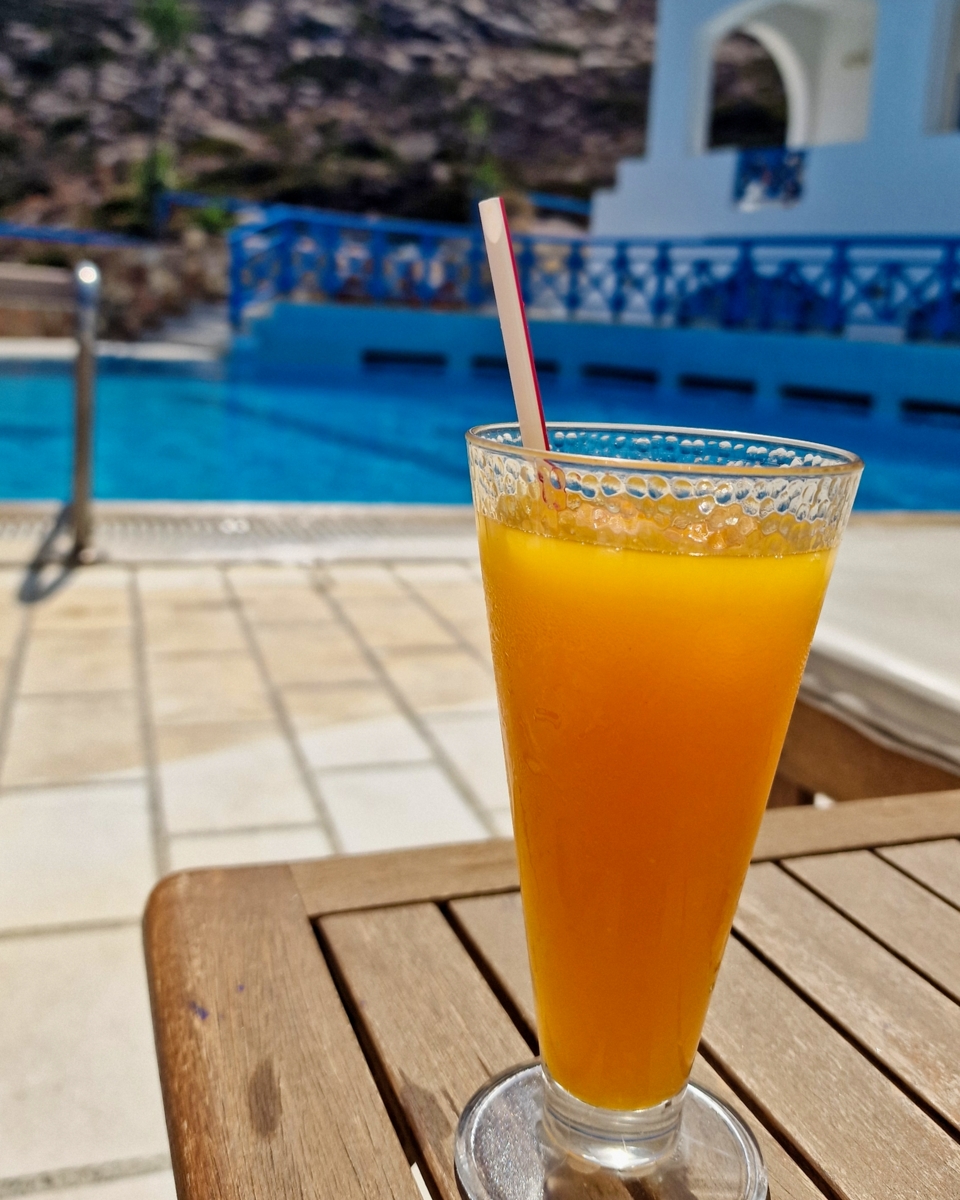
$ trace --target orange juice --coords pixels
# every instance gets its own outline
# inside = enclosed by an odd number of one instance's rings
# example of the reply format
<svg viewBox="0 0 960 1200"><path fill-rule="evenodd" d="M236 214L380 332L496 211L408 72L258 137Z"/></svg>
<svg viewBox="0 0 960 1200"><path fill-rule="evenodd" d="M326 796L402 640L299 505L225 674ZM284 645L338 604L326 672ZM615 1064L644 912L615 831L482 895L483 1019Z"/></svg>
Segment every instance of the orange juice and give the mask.
<svg viewBox="0 0 960 1200"><path fill-rule="evenodd" d="M677 1094L687 1080L833 562L833 550L791 553L674 553L636 539L611 546L528 531L479 514L479 536L543 1060L556 1081L580 1100L598 1107L626 1110L651 1107Z"/></svg>

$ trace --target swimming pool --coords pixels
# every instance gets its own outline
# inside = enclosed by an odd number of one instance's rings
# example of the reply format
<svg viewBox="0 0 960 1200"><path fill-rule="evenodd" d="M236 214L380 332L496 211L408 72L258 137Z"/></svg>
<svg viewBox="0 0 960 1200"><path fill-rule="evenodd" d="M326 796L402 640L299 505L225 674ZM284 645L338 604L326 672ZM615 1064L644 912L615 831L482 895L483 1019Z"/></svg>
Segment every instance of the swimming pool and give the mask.
<svg viewBox="0 0 960 1200"><path fill-rule="evenodd" d="M468 502L470 498L463 433L472 424L510 419L513 405L504 374L458 379L424 370L383 368L327 377L323 382L269 381L234 376L228 367L106 363L99 370L94 470L95 494L104 499ZM548 380L543 384L547 419L652 422L732 428L828 442L860 453L867 465L856 506L861 509L960 509L960 427L884 423L865 416L823 410L814 404L782 406L774 412L756 413L749 398L682 394L613 382L563 387ZM49 364L7 364L0 368L0 496L9 499L63 499L68 495L72 431L72 384L69 369Z"/></svg>

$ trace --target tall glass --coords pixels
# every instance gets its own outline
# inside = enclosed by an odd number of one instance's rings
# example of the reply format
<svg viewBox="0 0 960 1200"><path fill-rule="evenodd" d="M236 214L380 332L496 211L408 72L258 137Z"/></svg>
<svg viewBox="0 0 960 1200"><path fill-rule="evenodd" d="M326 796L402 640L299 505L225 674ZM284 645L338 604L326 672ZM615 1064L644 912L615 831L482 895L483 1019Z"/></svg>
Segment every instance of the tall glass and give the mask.
<svg viewBox="0 0 960 1200"><path fill-rule="evenodd" d="M470 1196L494 1196L498 1187L476 1174L481 1122L501 1119L512 1088L532 1087L546 1142L577 1158L622 1172L647 1172L694 1152L678 1144L682 1122L699 1124L692 1142L726 1139L756 1161L724 1195L763 1195L763 1170L755 1144L730 1111L687 1081L838 546L863 465L843 450L743 434L647 426L550 425L550 451L524 450L516 425L477 427L467 439L540 1041L542 1071L511 1076L477 1096L463 1117L456 1151L461 1182Z"/></svg>

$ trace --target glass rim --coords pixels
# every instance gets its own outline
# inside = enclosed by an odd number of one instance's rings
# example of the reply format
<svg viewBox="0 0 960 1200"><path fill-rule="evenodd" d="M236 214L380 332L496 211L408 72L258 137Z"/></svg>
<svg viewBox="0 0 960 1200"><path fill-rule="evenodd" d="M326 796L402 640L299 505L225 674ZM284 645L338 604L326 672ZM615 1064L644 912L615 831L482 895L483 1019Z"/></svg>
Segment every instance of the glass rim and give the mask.
<svg viewBox="0 0 960 1200"><path fill-rule="evenodd" d="M648 458L611 457L560 450L532 448L520 444L508 445L486 436L492 431L520 431L519 422L506 421L473 426L465 435L468 443L484 450L513 453L534 461L580 465L595 464L620 470L657 468L661 474L675 474L770 477L797 476L812 478L827 475L850 475L862 471L864 463L858 455L834 446L808 441L749 432L666 425L567 421L546 423L546 430L567 430L600 431L619 434L663 434L667 436L733 439L827 454L842 461L822 464L776 465L741 465L659 461Z"/></svg>

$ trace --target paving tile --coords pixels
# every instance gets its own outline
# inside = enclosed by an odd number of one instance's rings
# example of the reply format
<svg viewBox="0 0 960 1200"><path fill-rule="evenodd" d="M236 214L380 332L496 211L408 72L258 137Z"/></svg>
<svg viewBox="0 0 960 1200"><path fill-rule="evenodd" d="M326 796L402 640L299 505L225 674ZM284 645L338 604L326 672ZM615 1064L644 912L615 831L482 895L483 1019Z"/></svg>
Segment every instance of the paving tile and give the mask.
<svg viewBox="0 0 960 1200"><path fill-rule="evenodd" d="M275 723L263 722L159 726L157 742L163 804L168 829L173 833L311 821L316 817L313 805L295 764L290 747Z"/></svg>
<svg viewBox="0 0 960 1200"><path fill-rule="evenodd" d="M0 657L7 659L12 653L23 624L25 610L25 606L13 605L7 605L0 603Z"/></svg>
<svg viewBox="0 0 960 1200"><path fill-rule="evenodd" d="M257 639L271 677L276 685L308 684L329 684L375 680L375 673L349 633L338 624L329 622L316 624L263 626L257 630Z"/></svg>
<svg viewBox="0 0 960 1200"><path fill-rule="evenodd" d="M243 651L247 649L242 627L236 613L228 604L215 600L200 601L192 599L180 602L174 601L159 607L145 606L145 640L149 653L168 653L191 654L208 652Z"/></svg>
<svg viewBox="0 0 960 1200"><path fill-rule="evenodd" d="M419 654L386 653L381 656L383 666L395 684L414 708L424 711L454 709L495 710L496 702L493 678L475 657L460 649Z"/></svg>
<svg viewBox="0 0 960 1200"><path fill-rule="evenodd" d="M380 596L402 596L402 588L389 568L380 564L336 564L327 567L324 573L325 583L338 600Z"/></svg>
<svg viewBox="0 0 960 1200"><path fill-rule="evenodd" d="M378 650L413 648L454 647L455 641L449 632L416 601L403 595L366 598L345 598L342 602L344 612L368 644Z"/></svg>
<svg viewBox="0 0 960 1200"><path fill-rule="evenodd" d="M489 835L440 769L431 765L368 768L324 774L322 781L322 795L345 850L349 852L364 852L421 845L483 839Z"/></svg>
<svg viewBox="0 0 960 1200"><path fill-rule="evenodd" d="M170 839L170 854L172 869L181 870L211 866L224 866L254 863L290 861L323 857L332 852L332 847L318 826L293 829L235 832L204 836L175 836Z"/></svg>
<svg viewBox="0 0 960 1200"><path fill-rule="evenodd" d="M430 751L412 725L402 716L385 690L376 685L344 686L330 688L289 688L284 691L284 700L298 734L302 750L309 763L317 769L366 764L424 760L430 758Z"/></svg>
<svg viewBox="0 0 960 1200"><path fill-rule="evenodd" d="M248 653L229 653L188 656L168 655L151 655L149 669L154 717L158 723L193 723L272 719L272 711L254 660Z"/></svg>
<svg viewBox="0 0 960 1200"><path fill-rule="evenodd" d="M211 566L193 566L147 567L138 569L137 576L139 587L145 595L152 592L159 593L172 590L184 592L192 590L198 593L217 592L225 593L222 574L219 569Z"/></svg>
<svg viewBox="0 0 960 1200"><path fill-rule="evenodd" d="M98 567L71 575L63 586L46 598L30 605L32 625L35 630L59 629L71 630L80 628L106 629L130 625L132 617L129 588L130 575L125 569Z"/></svg>
<svg viewBox="0 0 960 1200"><path fill-rule="evenodd" d="M134 694L129 692L105 692L77 695L20 697L15 705L8 752L3 766L2 783L5 788L33 784L79 783L101 779L139 776L143 770L142 748Z"/></svg>
<svg viewBox="0 0 960 1200"><path fill-rule="evenodd" d="M167 1148L146 987L140 928L136 927L0 940L0 1099L0 1178L162 1154Z"/></svg>
<svg viewBox="0 0 960 1200"><path fill-rule="evenodd" d="M176 1190L172 1169L132 1176L58 1190L51 1196L49 1200L176 1200Z"/></svg>
<svg viewBox="0 0 960 1200"><path fill-rule="evenodd" d="M230 578L250 619L259 624L294 622L328 621L334 618L333 611L326 599L313 588L309 573L304 569L259 567L255 568L235 568L230 571Z"/></svg>
<svg viewBox="0 0 960 1200"><path fill-rule="evenodd" d="M101 629L82 627L74 630L56 629L34 631L28 642L20 688L21 694L132 690L135 684L133 650L129 626L119 626Z"/></svg>
<svg viewBox="0 0 960 1200"><path fill-rule="evenodd" d="M123 783L5 793L0 796L0 929L139 917L155 877L147 796L144 783Z"/></svg>
<svg viewBox="0 0 960 1200"><path fill-rule="evenodd" d="M509 792L505 767L499 718L496 713L460 713L456 714L435 714L424 719L447 754L457 767L483 807L491 810L509 806Z"/></svg>

